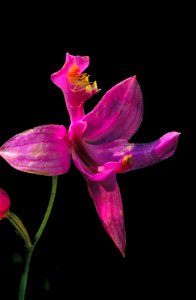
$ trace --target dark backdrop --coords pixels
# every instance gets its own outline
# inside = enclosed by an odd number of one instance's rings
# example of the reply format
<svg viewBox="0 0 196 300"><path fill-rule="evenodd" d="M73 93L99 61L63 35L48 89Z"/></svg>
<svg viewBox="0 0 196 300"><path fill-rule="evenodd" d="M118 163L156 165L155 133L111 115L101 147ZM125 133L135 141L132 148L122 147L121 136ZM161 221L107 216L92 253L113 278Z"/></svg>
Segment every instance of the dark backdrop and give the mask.
<svg viewBox="0 0 196 300"><path fill-rule="evenodd" d="M52 123L69 125L69 118L66 110L62 93L50 80L50 75L63 65L66 51L74 55L90 55L91 61L88 71L92 80L96 79L101 90L86 106L87 111L93 108L104 93L115 84L136 73L143 94L145 110L142 125L133 138L134 142L149 142L158 138L165 133L173 130L182 132L177 150L173 157L154 166L117 176L123 200L127 238L126 258L122 257L104 230L95 210L82 177L73 165L68 173L59 177L57 196L51 217L44 233L33 255L27 291L27 300L42 299L57 299L92 298L98 296L111 298L120 292L120 298L135 299L146 296L158 298L162 295L187 295L193 281L189 275L191 246L189 234L191 226L191 203L188 162L192 145L191 113L192 109L189 80L189 69L191 62L191 27L189 15L183 7L152 7L116 5L101 7L94 3L89 6L85 3L71 5L39 7L18 7L5 10L6 17L1 28L1 99L0 140L1 144L17 133L35 126ZM11 208L23 221L33 237L42 219L50 194L51 178L23 173L13 169L1 158L0 177L0 186L9 193L12 203ZM19 283L23 268L24 248L23 243L5 219L0 223L0 300L17 299ZM189 20L185 22L187 16Z"/></svg>

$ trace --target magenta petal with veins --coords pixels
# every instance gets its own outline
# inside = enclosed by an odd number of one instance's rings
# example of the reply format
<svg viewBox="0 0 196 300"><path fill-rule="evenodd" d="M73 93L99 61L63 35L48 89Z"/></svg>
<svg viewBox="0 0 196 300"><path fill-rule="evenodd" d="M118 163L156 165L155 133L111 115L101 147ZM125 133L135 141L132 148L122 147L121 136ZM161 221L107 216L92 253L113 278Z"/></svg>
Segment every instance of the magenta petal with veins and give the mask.
<svg viewBox="0 0 196 300"><path fill-rule="evenodd" d="M70 166L70 159L71 157L69 149L69 143L66 129L64 126L54 125L43 125L26 131L16 135L6 142L0 149L0 155L14 168L24 172L33 173L44 175L53 176L63 174L67 172Z"/></svg>
<svg viewBox="0 0 196 300"><path fill-rule="evenodd" d="M83 120L87 122L87 127L84 134L84 139L90 143L97 144L108 142L120 139L130 139L140 126L143 116L143 105L142 94L138 83L135 75L121 82L113 87L104 95L100 101L92 111L85 116L84 116Z"/></svg>

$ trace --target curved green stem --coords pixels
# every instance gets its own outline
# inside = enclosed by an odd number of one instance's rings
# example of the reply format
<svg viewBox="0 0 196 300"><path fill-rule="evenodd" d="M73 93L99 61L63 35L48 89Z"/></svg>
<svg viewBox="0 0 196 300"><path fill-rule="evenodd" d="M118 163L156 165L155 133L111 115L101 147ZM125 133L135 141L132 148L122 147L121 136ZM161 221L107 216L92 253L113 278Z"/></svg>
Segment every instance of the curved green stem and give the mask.
<svg viewBox="0 0 196 300"><path fill-rule="evenodd" d="M40 238L48 221L50 215L54 202L56 194L57 186L57 181L58 177L56 176L57 177L52 177L52 187L51 194L47 209L42 222L35 236L35 238L33 246L35 246Z"/></svg>
<svg viewBox="0 0 196 300"><path fill-rule="evenodd" d="M48 221L53 205L56 193L57 185L57 178L59 177L52 177L52 185L51 194L47 209L42 222L35 236L35 239L33 245L29 247L27 247L27 252L25 264L25 268L22 276L21 279L19 294L19 300L23 300L25 299L25 295L27 283L28 276L30 263L33 252L36 245L41 236Z"/></svg>

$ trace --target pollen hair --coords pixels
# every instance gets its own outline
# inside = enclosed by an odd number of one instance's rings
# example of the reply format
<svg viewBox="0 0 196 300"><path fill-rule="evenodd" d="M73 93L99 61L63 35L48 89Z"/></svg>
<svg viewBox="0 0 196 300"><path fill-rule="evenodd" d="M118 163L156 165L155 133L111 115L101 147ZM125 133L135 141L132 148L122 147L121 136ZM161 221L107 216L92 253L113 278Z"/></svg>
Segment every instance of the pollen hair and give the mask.
<svg viewBox="0 0 196 300"><path fill-rule="evenodd" d="M73 84L72 88L71 89L72 91L77 92L86 91L87 93L91 93L93 90L96 91L98 90L96 81L92 82L89 81L89 75L86 73L80 73L80 69L75 65L73 65L70 69L68 73L68 77L71 84Z"/></svg>

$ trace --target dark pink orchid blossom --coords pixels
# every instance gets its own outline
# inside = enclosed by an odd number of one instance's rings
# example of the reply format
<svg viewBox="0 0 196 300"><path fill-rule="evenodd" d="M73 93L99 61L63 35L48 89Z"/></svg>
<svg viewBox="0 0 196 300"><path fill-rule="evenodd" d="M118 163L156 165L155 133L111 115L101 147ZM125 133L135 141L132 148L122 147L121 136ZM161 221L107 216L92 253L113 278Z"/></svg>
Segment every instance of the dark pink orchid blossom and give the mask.
<svg viewBox="0 0 196 300"><path fill-rule="evenodd" d="M10 205L11 204L10 199L8 195L4 190L0 188L0 220L4 218L6 214L9 209Z"/></svg>
<svg viewBox="0 0 196 300"><path fill-rule="evenodd" d="M46 125L37 127L16 135L4 144L0 149L0 155L13 167L21 171L52 176L63 174L67 172L70 166L71 155L76 166L85 178L89 192L94 202L98 214L107 232L124 256L126 241L122 201L116 178L116 174L143 168L156 163L173 155L177 145L179 132L170 132L153 142L145 144L137 144L128 142L140 126L143 115L143 103L141 90L135 76L129 78L121 82L110 89L90 113L84 114L84 103L98 91L97 84L89 82L89 76L83 72L89 64L89 56L74 56L67 53L65 63L60 71L52 74L51 79L63 92L71 121L68 132L64 126L54 125Z"/></svg>

